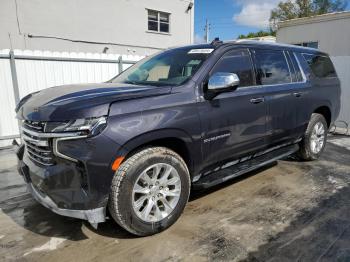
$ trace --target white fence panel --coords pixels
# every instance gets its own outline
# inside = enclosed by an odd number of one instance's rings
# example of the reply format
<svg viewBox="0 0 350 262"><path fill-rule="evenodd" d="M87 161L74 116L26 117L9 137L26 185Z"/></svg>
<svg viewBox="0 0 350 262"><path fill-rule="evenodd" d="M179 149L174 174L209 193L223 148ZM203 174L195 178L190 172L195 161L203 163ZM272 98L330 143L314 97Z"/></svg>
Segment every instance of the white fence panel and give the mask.
<svg viewBox="0 0 350 262"><path fill-rule="evenodd" d="M350 56L334 56L336 57L331 57L332 60L336 69L337 73L341 83L341 111L338 120L346 121L349 125L350 123L350 105L349 101L350 97Z"/></svg>
<svg viewBox="0 0 350 262"><path fill-rule="evenodd" d="M9 59L0 59L0 136L7 136L14 135L18 134L18 126L17 121L15 118L15 101L12 83L10 64ZM9 145L8 141L0 141L0 147ZM1 50L0 54L5 55L9 55L9 50Z"/></svg>
<svg viewBox="0 0 350 262"><path fill-rule="evenodd" d="M37 91L50 87L68 84L91 83L97 83L107 81L119 73L119 59L122 58L122 71L131 65L144 57L140 56L109 54L77 53L42 51L20 50L14 50L19 92L20 98L22 98L28 94ZM0 85L1 89L0 104L1 113L0 120L0 137L18 134L18 126L14 111L15 103L9 59L3 57L0 61ZM0 141L0 147L9 145L10 141ZM9 50L0 50L0 54L9 55Z"/></svg>

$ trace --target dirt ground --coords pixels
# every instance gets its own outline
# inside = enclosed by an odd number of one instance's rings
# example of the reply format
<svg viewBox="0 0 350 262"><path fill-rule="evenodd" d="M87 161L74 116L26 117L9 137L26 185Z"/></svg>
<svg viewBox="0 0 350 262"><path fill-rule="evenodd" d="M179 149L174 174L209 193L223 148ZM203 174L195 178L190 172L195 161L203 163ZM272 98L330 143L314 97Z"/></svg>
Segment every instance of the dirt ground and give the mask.
<svg viewBox="0 0 350 262"><path fill-rule="evenodd" d="M326 150L321 160L313 162L298 162L292 159L287 159L206 191L192 193L190 201L178 222L165 232L151 237L138 238L127 233L111 220L101 224L96 231L87 223L80 220L62 217L53 213L34 201L26 190L23 180L17 173L15 156L13 150L0 150L0 261L146 261L206 261L210 260L227 261L350 261L350 137L330 137Z"/></svg>

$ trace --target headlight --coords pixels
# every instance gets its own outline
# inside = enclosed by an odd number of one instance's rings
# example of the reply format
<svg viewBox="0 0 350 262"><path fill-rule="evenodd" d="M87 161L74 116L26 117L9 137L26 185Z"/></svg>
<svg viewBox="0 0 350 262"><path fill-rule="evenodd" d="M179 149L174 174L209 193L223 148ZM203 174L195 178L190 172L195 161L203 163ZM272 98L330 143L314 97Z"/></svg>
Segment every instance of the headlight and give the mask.
<svg viewBox="0 0 350 262"><path fill-rule="evenodd" d="M80 119L72 120L65 122L47 122L45 128L45 132L75 132L80 131L82 134L87 135L96 135L102 131L105 127L107 123L107 117L100 117L98 118L92 118Z"/></svg>

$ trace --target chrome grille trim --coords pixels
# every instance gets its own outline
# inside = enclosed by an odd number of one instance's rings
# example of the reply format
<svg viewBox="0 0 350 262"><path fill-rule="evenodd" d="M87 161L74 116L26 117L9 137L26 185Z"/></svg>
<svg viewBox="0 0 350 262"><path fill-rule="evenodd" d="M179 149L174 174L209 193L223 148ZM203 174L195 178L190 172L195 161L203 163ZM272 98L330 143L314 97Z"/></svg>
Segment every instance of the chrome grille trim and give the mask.
<svg viewBox="0 0 350 262"><path fill-rule="evenodd" d="M22 137L25 142L29 142L36 145L37 146L46 147L50 146L49 145L47 140L38 140L30 137L26 135L26 134L22 132Z"/></svg>
<svg viewBox="0 0 350 262"><path fill-rule="evenodd" d="M51 166L55 164L51 163L46 163L39 160L33 157L29 154L28 155L28 156L33 162L38 163L41 165L46 166Z"/></svg>
<svg viewBox="0 0 350 262"><path fill-rule="evenodd" d="M52 152L53 151L47 150L45 150L41 148L33 146L30 142L28 142L25 144L33 150L43 154L51 154Z"/></svg>
<svg viewBox="0 0 350 262"><path fill-rule="evenodd" d="M79 132L74 132L50 133L45 133L39 132L32 130L30 130L22 126L22 131L36 137L41 138L53 138L70 137L74 137L81 136Z"/></svg>
<svg viewBox="0 0 350 262"><path fill-rule="evenodd" d="M40 165L46 166L50 166L55 164L54 155L72 161L76 162L77 160L63 154L58 151L58 142L63 140L67 140L83 138L87 137L83 134L82 136L80 132L44 133L45 123L24 121L21 128L21 135L24 142L27 154L30 159L34 162Z"/></svg>
<svg viewBox="0 0 350 262"><path fill-rule="evenodd" d="M32 122L26 121L22 124L32 129L38 130L39 131L43 131L44 129L44 125L42 123L38 122Z"/></svg>

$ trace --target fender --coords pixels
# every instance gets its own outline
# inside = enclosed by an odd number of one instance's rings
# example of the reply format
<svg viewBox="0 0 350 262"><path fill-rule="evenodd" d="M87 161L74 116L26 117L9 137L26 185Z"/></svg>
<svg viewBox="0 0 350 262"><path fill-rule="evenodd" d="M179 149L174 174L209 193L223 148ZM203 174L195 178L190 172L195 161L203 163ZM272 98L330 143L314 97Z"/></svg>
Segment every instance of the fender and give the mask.
<svg viewBox="0 0 350 262"><path fill-rule="evenodd" d="M154 143L157 144L157 141L169 139L170 140L176 139L183 142L189 158L188 164L190 165L188 168L193 171L193 167L202 160L202 154L195 154L195 152L201 152L200 141L194 141L189 134L184 131L184 130L172 128L166 128L162 129L154 130L144 133L132 138L122 145L118 151L117 150L116 156L126 156L136 149L141 147L145 145ZM173 145L169 145L170 149Z"/></svg>

